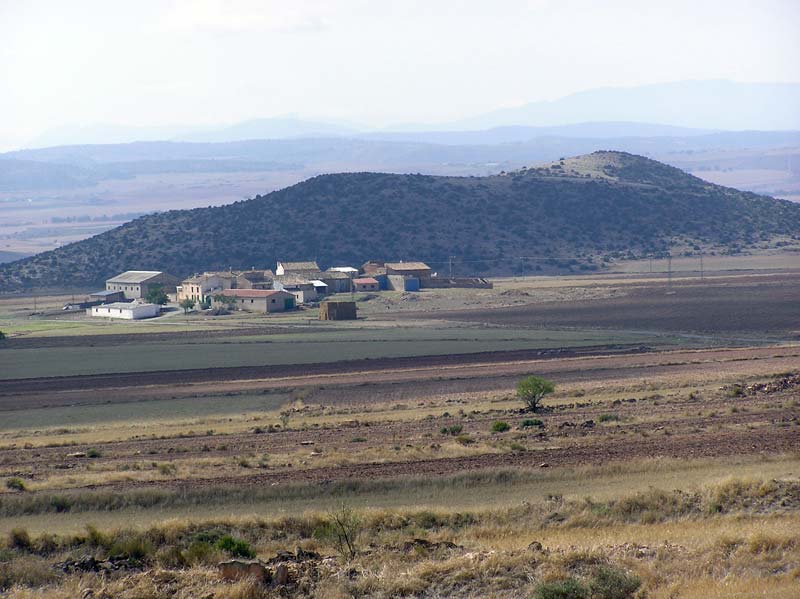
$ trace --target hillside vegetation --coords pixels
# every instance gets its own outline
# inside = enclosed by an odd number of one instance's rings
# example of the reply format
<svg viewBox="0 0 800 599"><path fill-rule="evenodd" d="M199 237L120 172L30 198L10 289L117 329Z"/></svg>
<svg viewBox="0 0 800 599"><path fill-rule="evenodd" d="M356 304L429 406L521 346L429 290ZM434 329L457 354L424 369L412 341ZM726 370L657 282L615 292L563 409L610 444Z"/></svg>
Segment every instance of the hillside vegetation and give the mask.
<svg viewBox="0 0 800 599"><path fill-rule="evenodd" d="M103 234L0 267L0 290L91 286L125 269L159 269L181 276L201 270L271 266L278 260L315 258L324 265L357 264L372 258L425 260L441 270L452 255L461 271L487 274L597 268L610 259L699 250L733 252L758 244L788 238L800 239L800 205L710 184L677 169L646 158L618 152L596 152L590 155L562 160L547 166L487 177L445 177L372 173L321 175L291 187L226 206L167 212L142 217Z"/></svg>

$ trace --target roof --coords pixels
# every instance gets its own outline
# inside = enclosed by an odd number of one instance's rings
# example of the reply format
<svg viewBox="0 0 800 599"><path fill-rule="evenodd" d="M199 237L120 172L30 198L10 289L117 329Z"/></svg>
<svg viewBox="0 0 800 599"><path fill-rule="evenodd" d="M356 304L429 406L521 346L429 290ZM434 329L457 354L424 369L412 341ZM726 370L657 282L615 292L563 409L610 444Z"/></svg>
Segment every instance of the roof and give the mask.
<svg viewBox="0 0 800 599"><path fill-rule="evenodd" d="M324 279L335 279L340 280L349 279L350 275L345 272L341 271L332 270L328 270L319 274L319 278Z"/></svg>
<svg viewBox="0 0 800 599"><path fill-rule="evenodd" d="M267 279L271 279L275 276L273 271L268 269L263 270L255 270L243 271L235 273L235 275L251 281L261 281Z"/></svg>
<svg viewBox="0 0 800 599"><path fill-rule="evenodd" d="M121 294L123 293L122 291L102 290L103 291L99 291L91 293L90 296L95 296L108 297L108 296Z"/></svg>
<svg viewBox="0 0 800 599"><path fill-rule="evenodd" d="M160 271L135 271L126 271L106 280L107 282L130 283L143 283L159 275L165 274Z"/></svg>
<svg viewBox="0 0 800 599"><path fill-rule="evenodd" d="M430 270L430 267L426 264L422 262L402 262L390 263L385 263L386 268L389 268L393 270Z"/></svg>
<svg viewBox="0 0 800 599"><path fill-rule="evenodd" d="M358 269L350 266L341 266L337 267L332 267L328 269L328 272L355 273L359 273Z"/></svg>
<svg viewBox="0 0 800 599"><path fill-rule="evenodd" d="M322 281L320 280L311 280L310 282L316 287L328 287L328 285Z"/></svg>
<svg viewBox="0 0 800 599"><path fill-rule="evenodd" d="M94 306L97 308L103 308L126 309L131 309L143 307L148 307L157 306L156 304L133 302L113 302L115 303L103 304L99 306Z"/></svg>
<svg viewBox="0 0 800 599"><path fill-rule="evenodd" d="M269 297L277 294L288 293L280 290L245 289L229 289L220 294L228 297L249 298L258 298Z"/></svg>
<svg viewBox="0 0 800 599"><path fill-rule="evenodd" d="M370 277L368 278L358 278L353 280L354 285L355 284L360 284L365 285L372 284L377 285L380 283L375 279Z"/></svg>
<svg viewBox="0 0 800 599"><path fill-rule="evenodd" d="M285 272L287 270L294 271L320 271L320 269L316 262L317 261L307 261L305 262L278 262L278 265L283 266Z"/></svg>

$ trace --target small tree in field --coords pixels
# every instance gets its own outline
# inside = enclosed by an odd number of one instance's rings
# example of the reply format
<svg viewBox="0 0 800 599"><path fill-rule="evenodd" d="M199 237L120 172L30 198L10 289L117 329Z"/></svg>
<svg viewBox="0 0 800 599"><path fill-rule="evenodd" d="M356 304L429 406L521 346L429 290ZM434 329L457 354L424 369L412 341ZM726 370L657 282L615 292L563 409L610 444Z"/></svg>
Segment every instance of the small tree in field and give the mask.
<svg viewBox="0 0 800 599"><path fill-rule="evenodd" d="M542 400L546 395L553 392L555 388L554 384L547 380L537 376L529 376L519 381L517 388L517 396L525 403L526 407L529 411L536 412L539 407Z"/></svg>
<svg viewBox="0 0 800 599"><path fill-rule="evenodd" d="M195 301L189 298L185 298L179 304L182 309L184 309L184 313L187 314L189 310L193 309L195 305Z"/></svg>

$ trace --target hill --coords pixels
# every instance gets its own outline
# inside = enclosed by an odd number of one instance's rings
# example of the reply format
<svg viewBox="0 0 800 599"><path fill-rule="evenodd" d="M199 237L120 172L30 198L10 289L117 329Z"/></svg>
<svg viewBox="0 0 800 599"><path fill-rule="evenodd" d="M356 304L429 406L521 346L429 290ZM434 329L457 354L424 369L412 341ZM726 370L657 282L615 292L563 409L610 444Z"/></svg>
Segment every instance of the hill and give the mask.
<svg viewBox="0 0 800 599"><path fill-rule="evenodd" d="M125 269L161 269L180 276L207 269L244 268L273 265L276 260L315 258L325 265L343 263L358 264L370 258L426 260L439 269L454 255L463 272L504 273L536 270L593 269L612 258L660 254L675 248L732 251L782 237L800 238L800 205L710 184L680 170L646 158L619 152L597 152L587 155L490 177L446 177L376 173L350 173L318 176L288 188L225 206L166 212L145 216L100 235L0 267L0 291L99 285L107 277Z"/></svg>

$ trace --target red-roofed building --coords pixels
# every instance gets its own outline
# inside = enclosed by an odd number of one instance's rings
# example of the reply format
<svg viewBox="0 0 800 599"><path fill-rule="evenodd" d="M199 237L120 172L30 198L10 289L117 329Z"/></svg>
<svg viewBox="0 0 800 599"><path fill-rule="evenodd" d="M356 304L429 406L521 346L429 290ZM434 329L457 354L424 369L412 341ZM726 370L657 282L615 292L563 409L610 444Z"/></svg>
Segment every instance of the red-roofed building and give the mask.
<svg viewBox="0 0 800 599"><path fill-rule="evenodd" d="M378 281L374 278L369 277L367 278L359 278L353 279L353 287L355 291L380 291L380 285Z"/></svg>

